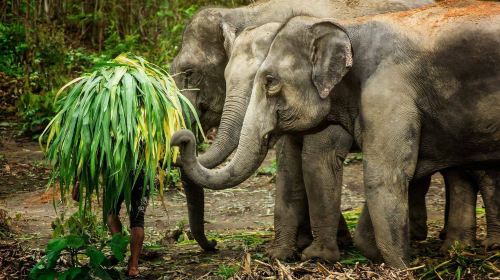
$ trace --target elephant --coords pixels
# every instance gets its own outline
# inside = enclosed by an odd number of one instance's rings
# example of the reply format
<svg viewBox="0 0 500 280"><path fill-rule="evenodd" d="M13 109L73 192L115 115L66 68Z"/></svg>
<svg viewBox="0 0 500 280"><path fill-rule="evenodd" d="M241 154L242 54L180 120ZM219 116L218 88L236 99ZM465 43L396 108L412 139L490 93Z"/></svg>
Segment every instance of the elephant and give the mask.
<svg viewBox="0 0 500 280"><path fill-rule="evenodd" d="M177 84L195 107L203 127L205 131L217 125L229 125L230 119L221 119L224 106L230 107L230 104L224 105L226 90L224 79L224 71L232 49L232 43L245 27L261 25L273 21L284 21L297 12L320 16L334 16L338 18L350 18L358 16L385 12L405 10L433 2L429 0L410 1L406 0L366 0L360 1L338 0L318 0L306 2L299 0L270 0L235 9L211 8L205 9L196 14L184 31L182 44L179 54L175 57L171 67L171 71ZM283 138L277 156L280 163L277 177L275 219L276 234L271 255L284 259L292 255L296 247L302 249L309 245L312 239L307 210L307 204L301 160L301 140ZM204 198L203 189L183 176L184 187L187 199L190 227L197 242L206 250L214 250L216 242L207 240L204 234ZM237 146L239 135L235 138L231 130L219 132L215 141L200 160L205 167L212 168L221 163ZM349 243L350 237L344 223L341 232L345 243Z"/></svg>
<svg viewBox="0 0 500 280"><path fill-rule="evenodd" d="M498 166L500 159L500 51L498 38L500 5L496 3L464 2L446 2L406 12L368 17L338 23L334 20L300 16L288 20L275 37L266 58L256 74L236 153L228 165L220 169L208 170L197 161L192 143L194 136L188 131L177 132L172 139L172 144L180 146L185 174L197 184L218 188L234 185L246 179L261 163L269 148L283 135L301 135L313 133L332 124L338 124L347 131L364 153L363 163L366 202L356 231L355 242L365 256L374 259L383 259L393 267L405 267L409 259L409 182L450 167L465 166L469 169L485 169Z"/></svg>

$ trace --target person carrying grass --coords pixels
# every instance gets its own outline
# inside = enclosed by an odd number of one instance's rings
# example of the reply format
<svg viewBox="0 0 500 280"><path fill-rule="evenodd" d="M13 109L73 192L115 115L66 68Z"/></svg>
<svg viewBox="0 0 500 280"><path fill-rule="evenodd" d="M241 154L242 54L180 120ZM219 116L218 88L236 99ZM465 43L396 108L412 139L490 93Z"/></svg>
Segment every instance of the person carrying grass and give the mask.
<svg viewBox="0 0 500 280"><path fill-rule="evenodd" d="M152 187L156 178L165 176L165 170L170 168L179 151L170 147L170 138L178 130L187 128L191 129L191 116L196 120L196 131L201 129L195 109L180 92L171 76L164 70L140 57L123 54L108 62L99 66L91 73L87 73L63 86L56 95L57 113L40 137L41 144L52 167L50 183L57 181L61 193L61 197L65 197L65 193L72 190L73 199L80 201L79 211L92 209L94 194L102 195L103 207L103 216L112 234L122 233L122 225L119 215L122 203L126 203L129 215L131 236L130 245L131 255L128 266L129 277L139 275L138 261L144 239L144 217ZM163 180L160 180L159 193L163 193ZM117 262L118 258L110 257L111 261Z"/></svg>
<svg viewBox="0 0 500 280"><path fill-rule="evenodd" d="M142 249L145 236L144 229L144 223L145 213L149 202L150 188L148 184L144 189L144 177L141 172L132 188L131 197L131 202L129 214L130 237L130 258L128 262L127 275L130 277L135 277L140 274L139 267L139 259ZM117 201L107 215L107 219L106 223L111 235L120 234L122 233L123 227L119 216L122 205L124 201L124 194L123 190ZM72 198L79 203L79 182L76 182L72 192ZM108 258L114 266L119 262L114 256L109 256Z"/></svg>

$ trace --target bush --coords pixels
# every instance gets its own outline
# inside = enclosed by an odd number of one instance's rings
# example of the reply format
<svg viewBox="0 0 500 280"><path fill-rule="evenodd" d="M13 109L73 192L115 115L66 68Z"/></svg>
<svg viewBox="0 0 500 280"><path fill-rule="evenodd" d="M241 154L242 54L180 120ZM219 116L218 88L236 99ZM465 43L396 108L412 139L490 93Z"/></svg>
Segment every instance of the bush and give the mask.
<svg viewBox="0 0 500 280"><path fill-rule="evenodd" d="M10 76L18 77L23 75L23 64L28 46L26 39L26 34L24 26L18 23L8 24L4 24L0 22L0 72L3 72Z"/></svg>
<svg viewBox="0 0 500 280"><path fill-rule="evenodd" d="M53 224L53 238L49 241L45 251L45 256L34 266L29 275L30 279L120 279L120 273L112 268L112 263L105 257L105 252L110 252L120 261L124 260L129 238L126 234L117 234L109 238L106 229L103 224L98 222L98 218L90 211L77 211L68 219L64 221L64 212Z"/></svg>
<svg viewBox="0 0 500 280"><path fill-rule="evenodd" d="M56 113L56 106L54 102L55 94L53 91L46 94L35 94L29 93L21 95L17 103L18 116L22 119L21 133L27 135L33 135L36 139L45 128Z"/></svg>

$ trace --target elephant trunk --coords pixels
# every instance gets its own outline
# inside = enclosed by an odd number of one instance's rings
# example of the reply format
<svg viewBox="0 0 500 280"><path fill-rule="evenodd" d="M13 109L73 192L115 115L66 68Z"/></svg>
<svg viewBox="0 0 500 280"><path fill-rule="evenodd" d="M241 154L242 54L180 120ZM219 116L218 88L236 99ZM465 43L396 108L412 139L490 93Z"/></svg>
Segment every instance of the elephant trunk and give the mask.
<svg viewBox="0 0 500 280"><path fill-rule="evenodd" d="M230 188L239 184L251 176L258 168L264 159L267 153L267 142L263 146L260 141L246 141L239 145L234 157L228 165L220 169L207 169L200 164L196 157L196 153L195 136L190 130L181 130L172 136L172 145L180 147L182 163L182 167L186 176L196 184L215 190L220 190ZM247 138L242 131L241 140Z"/></svg>
<svg viewBox="0 0 500 280"><path fill-rule="evenodd" d="M257 98L252 95L243 123L239 144L235 155L229 163L224 167L220 169L207 169L200 164L196 157L196 153L195 136L190 130L182 130L174 134L171 140L172 146L180 146L182 165L185 175L196 184L215 190L226 189L238 185L249 177L255 172L262 162L267 154L268 148L274 144L275 137L271 137L276 128L277 122L275 104L271 105L267 103L265 98Z"/></svg>
<svg viewBox="0 0 500 280"><path fill-rule="evenodd" d="M236 94L232 93L227 96L221 120L216 139L205 153L199 156L198 159L201 165L207 168L214 168L220 164L237 148L240 137L240 134L248 103L246 95L238 92Z"/></svg>
<svg viewBox="0 0 500 280"><path fill-rule="evenodd" d="M217 243L215 240L207 240L204 230L204 192L203 188L191 182L187 179L183 178L183 183L187 202L189 223L191 232L194 238L200 246L206 251L214 251Z"/></svg>

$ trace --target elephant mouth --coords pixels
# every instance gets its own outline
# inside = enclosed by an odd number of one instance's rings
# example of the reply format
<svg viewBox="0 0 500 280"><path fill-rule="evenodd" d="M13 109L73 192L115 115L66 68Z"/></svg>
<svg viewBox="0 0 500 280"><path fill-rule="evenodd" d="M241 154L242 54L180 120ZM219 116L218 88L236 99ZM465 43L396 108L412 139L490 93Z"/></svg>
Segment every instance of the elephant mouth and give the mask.
<svg viewBox="0 0 500 280"><path fill-rule="evenodd" d="M271 149L276 143L278 141L279 137L273 133L269 133L271 132L265 134L262 141L261 150L262 153L267 153L267 150Z"/></svg>

